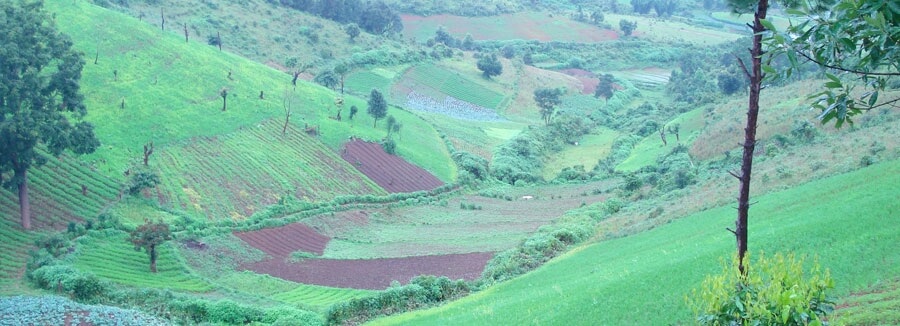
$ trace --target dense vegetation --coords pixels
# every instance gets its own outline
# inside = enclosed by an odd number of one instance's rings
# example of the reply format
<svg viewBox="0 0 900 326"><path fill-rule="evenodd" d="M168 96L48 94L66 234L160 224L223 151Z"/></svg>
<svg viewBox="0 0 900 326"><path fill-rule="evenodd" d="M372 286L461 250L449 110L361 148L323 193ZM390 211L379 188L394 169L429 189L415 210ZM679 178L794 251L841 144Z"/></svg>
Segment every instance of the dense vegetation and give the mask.
<svg viewBox="0 0 900 326"><path fill-rule="evenodd" d="M0 165L0 281L0 319L20 323L261 324L265 325L374 324L646 324L747 322L801 324L827 320L852 324L898 324L896 222L900 146L893 134L900 119L896 67L897 10L892 2L822 1L840 15L814 16L835 29L812 29L808 36L792 15L820 13L824 6L790 11L776 3L763 22L728 13L758 9L720 0L691 3L665 0L556 1L162 0L96 0L5 5L0 14L10 17L45 6L44 13L28 18L49 35L63 65L38 74L48 85L30 104L54 121L24 152L37 163L27 168L34 228L21 227L20 174L12 157L12 120L19 121L15 82L2 83ZM731 258L735 175L739 174L749 83L751 34L746 22L765 28L769 56L759 66L767 75L759 101L759 126L749 154L753 159L750 273L742 277ZM854 34L885 47L864 52L841 40L827 51L815 46L815 39L850 39ZM839 129L818 123L823 120L854 122ZM862 12L876 19L843 21Z"/></svg>

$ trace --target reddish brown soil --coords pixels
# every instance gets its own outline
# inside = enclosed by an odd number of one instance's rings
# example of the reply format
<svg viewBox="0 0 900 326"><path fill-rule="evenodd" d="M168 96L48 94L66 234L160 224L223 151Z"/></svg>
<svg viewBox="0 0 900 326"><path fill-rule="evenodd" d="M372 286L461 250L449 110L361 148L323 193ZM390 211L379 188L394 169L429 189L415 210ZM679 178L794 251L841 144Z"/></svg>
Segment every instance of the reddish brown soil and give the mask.
<svg viewBox="0 0 900 326"><path fill-rule="evenodd" d="M245 264L241 268L296 282L335 287L379 290L387 288L395 280L404 284L417 275L431 275L446 276L451 279L462 279L473 280L480 276L486 264L492 257L494 253L470 253L449 255L375 259L367 260L344 260L310 259L295 263L291 263L282 258L275 258L255 263Z"/></svg>
<svg viewBox="0 0 900 326"><path fill-rule="evenodd" d="M581 82L582 86L582 94L586 94L588 95L594 93L599 83L599 79L592 72L580 69L567 69L561 71L561 72L576 78Z"/></svg>
<svg viewBox="0 0 900 326"><path fill-rule="evenodd" d="M281 227L273 228L247 232L234 232L235 235L252 246L263 251L279 260L283 260L288 257L292 252L299 251L314 253L321 256L330 238L320 234L311 228L301 223L294 223Z"/></svg>
<svg viewBox="0 0 900 326"><path fill-rule="evenodd" d="M434 189L444 184L428 171L409 163L398 156L386 154L380 144L367 142L360 140L352 140L346 144L341 153L341 157L351 164L385 190L392 193L421 191Z"/></svg>

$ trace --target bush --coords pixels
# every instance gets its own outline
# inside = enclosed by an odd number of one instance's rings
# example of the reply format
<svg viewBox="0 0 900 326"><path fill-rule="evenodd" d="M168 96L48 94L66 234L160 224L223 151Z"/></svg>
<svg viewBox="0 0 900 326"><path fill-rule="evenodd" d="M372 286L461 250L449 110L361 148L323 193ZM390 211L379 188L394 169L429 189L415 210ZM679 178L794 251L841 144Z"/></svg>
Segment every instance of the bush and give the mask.
<svg viewBox="0 0 900 326"><path fill-rule="evenodd" d="M208 321L216 323L239 324L245 324L256 321L262 320L264 313L260 310L256 308L239 305L232 301L226 300L222 300L209 305L207 310L208 314Z"/></svg>
<svg viewBox="0 0 900 326"><path fill-rule="evenodd" d="M835 287L828 270L822 271L817 262L811 269L804 273L803 258L797 259L791 254L786 255L778 254L768 259L761 254L754 264L745 263L748 275L742 276L737 269L736 257L731 264L724 264L722 274L707 276L699 290L694 290L687 300L693 310L698 322L703 325L825 325L824 317L833 310L834 304L825 292Z"/></svg>
<svg viewBox="0 0 900 326"><path fill-rule="evenodd" d="M158 174L146 168L140 167L142 168L134 168L129 175L131 175L126 186L126 191L132 195L138 195L143 189L155 187L160 181Z"/></svg>

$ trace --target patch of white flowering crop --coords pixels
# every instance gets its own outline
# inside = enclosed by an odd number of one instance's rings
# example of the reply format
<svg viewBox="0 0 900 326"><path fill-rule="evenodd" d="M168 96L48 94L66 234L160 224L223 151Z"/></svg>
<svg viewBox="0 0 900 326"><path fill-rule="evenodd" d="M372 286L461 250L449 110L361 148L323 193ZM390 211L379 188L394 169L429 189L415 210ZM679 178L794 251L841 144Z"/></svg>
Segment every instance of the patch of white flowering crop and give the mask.
<svg viewBox="0 0 900 326"><path fill-rule="evenodd" d="M80 304L61 297L49 296L32 297L24 296L0 297L0 326L15 325L158 325L169 325L164 320L133 310L122 309L115 307Z"/></svg>
<svg viewBox="0 0 900 326"><path fill-rule="evenodd" d="M443 114L454 118L477 121L500 121L505 119L493 110L448 96L441 102L422 94L415 92L410 92L407 97L407 107L413 110L423 111L433 113Z"/></svg>

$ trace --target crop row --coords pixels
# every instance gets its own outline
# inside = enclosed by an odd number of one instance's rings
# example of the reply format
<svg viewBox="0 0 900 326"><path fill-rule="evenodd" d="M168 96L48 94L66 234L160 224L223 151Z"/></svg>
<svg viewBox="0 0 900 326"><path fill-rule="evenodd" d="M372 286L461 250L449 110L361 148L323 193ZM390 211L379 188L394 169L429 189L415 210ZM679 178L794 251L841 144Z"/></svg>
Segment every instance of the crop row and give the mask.
<svg viewBox="0 0 900 326"><path fill-rule="evenodd" d="M19 273L24 266L27 258L27 249L32 245L34 238L33 234L20 231L15 222L8 219L0 220L0 279L5 279L17 277ZM16 215L5 215L8 216L18 216Z"/></svg>
<svg viewBox="0 0 900 326"><path fill-rule="evenodd" d="M149 268L149 258L146 253L136 251L127 241L124 236L110 236L105 239L85 239L79 242L79 251L75 261L75 266L81 270L88 271L100 277L122 284L144 287L162 288L198 292L204 292L212 289L211 285L195 277L173 256L177 253L168 246L164 245L158 248L159 256L157 263L158 273L150 273Z"/></svg>
<svg viewBox="0 0 900 326"><path fill-rule="evenodd" d="M340 302L348 301L352 299L359 298L371 295L372 291L349 289L334 288L311 285L300 284L294 289L276 294L272 296L273 299L287 303L295 304L300 303L314 306L325 307Z"/></svg>
<svg viewBox="0 0 900 326"><path fill-rule="evenodd" d="M285 193L310 201L329 200L339 194L361 194L380 190L360 173L351 168L334 153L317 140L295 130L281 138L279 122L269 121L227 136L195 139L189 144L167 149L161 154L162 191L173 204L189 210L195 210L214 220L236 213L247 217L257 209L274 203ZM191 189L196 193L186 194L185 188Z"/></svg>
<svg viewBox="0 0 900 326"><path fill-rule="evenodd" d="M504 119L493 110L483 107L448 96L441 102L422 94L417 93L414 91L407 94L407 107L414 110L443 114L454 118L478 121L497 121Z"/></svg>
<svg viewBox="0 0 900 326"><path fill-rule="evenodd" d="M380 75L369 71L361 71L350 75L346 78L345 83L346 88L352 89L356 92L363 94L368 94L373 89L377 89L386 95L387 90L391 83L391 80Z"/></svg>
<svg viewBox="0 0 900 326"><path fill-rule="evenodd" d="M503 101L504 97L503 95L486 88L470 80L459 75L459 73L451 71L432 65L423 65L411 69L407 72L406 77L414 81L422 86L429 87L452 97L480 106L488 108L497 109Z"/></svg>

